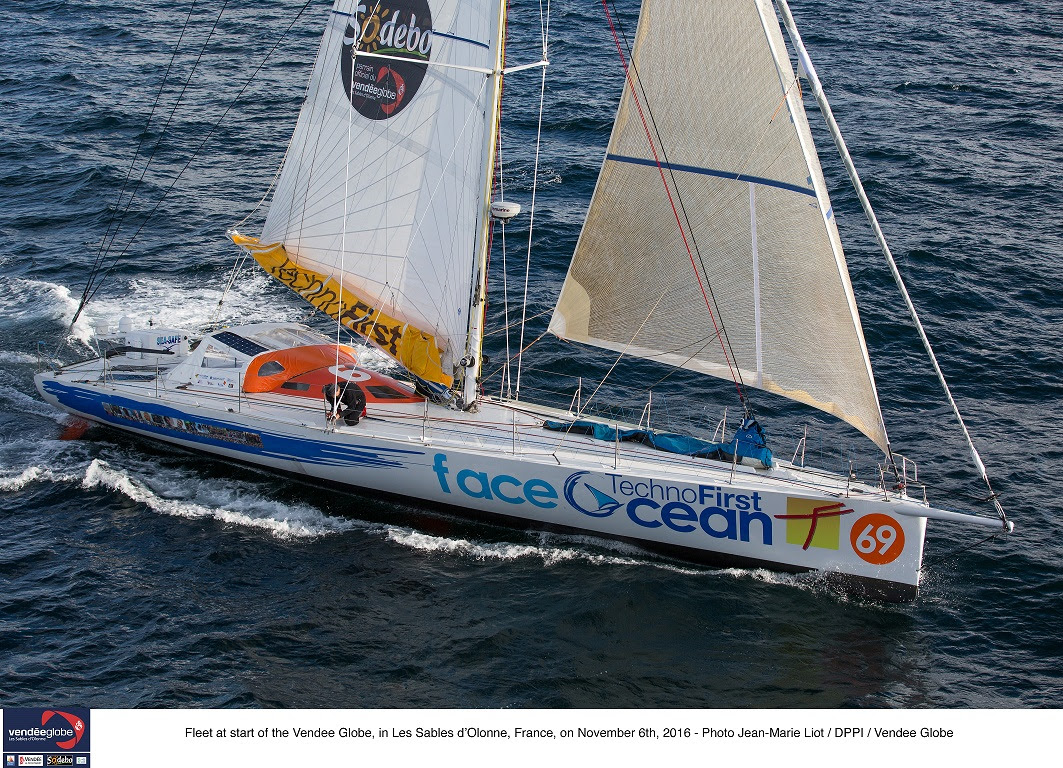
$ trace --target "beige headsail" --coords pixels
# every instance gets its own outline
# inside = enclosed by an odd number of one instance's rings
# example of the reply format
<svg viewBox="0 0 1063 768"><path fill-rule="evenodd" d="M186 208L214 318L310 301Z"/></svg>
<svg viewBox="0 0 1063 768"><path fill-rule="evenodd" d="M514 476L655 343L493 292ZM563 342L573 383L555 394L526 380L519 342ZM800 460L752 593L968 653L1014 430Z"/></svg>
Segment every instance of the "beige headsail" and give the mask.
<svg viewBox="0 0 1063 768"><path fill-rule="evenodd" d="M733 376L702 290L711 286L735 365L745 383L827 411L851 424L885 449L887 440L848 271L796 80L771 1L646 0L633 46L631 69L592 202L549 329L561 337L729 379Z"/></svg>
<svg viewBox="0 0 1063 768"><path fill-rule="evenodd" d="M260 239L243 242L265 269L320 309L336 316L423 379L451 386L456 362L465 352L480 233L485 215L486 152L490 93L488 79L495 66L500 6L497 0L335 0L287 156Z"/></svg>

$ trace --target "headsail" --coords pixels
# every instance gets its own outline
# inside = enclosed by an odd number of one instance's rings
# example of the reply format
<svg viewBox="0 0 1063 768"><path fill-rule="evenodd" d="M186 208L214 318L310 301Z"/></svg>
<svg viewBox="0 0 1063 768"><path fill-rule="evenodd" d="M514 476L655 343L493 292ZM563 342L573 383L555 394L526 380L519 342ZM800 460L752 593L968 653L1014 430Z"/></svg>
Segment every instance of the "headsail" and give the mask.
<svg viewBox="0 0 1063 768"><path fill-rule="evenodd" d="M558 336L731 379L730 355L744 383L823 409L853 425L885 449L887 440L847 268L797 83L770 0L737 0L727 3L680 0L647 0L643 5L633 49L631 71L592 202L549 329ZM727 355L722 351L699 280L712 288L726 333ZM692 246L689 254L677 218Z"/></svg>
<svg viewBox="0 0 1063 768"><path fill-rule="evenodd" d="M485 173L490 90L487 86L498 44L500 2L493 0L336 0L258 247L249 249L266 269L317 306L379 346L419 376L449 386L457 359L464 355L479 230L483 221ZM300 287L316 280L322 293L308 296Z"/></svg>

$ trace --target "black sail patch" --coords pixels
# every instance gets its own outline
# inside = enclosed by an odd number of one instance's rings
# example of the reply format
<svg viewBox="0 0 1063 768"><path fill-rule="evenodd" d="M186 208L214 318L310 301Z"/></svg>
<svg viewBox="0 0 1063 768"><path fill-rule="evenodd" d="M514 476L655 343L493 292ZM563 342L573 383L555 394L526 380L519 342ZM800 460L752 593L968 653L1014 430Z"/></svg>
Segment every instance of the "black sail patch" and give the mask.
<svg viewBox="0 0 1063 768"><path fill-rule="evenodd" d="M347 96L358 113L371 120L386 120L398 114L410 103L423 82L432 48L432 16L427 0L366 0L358 5L356 22L348 24L345 31L341 56L341 76Z"/></svg>

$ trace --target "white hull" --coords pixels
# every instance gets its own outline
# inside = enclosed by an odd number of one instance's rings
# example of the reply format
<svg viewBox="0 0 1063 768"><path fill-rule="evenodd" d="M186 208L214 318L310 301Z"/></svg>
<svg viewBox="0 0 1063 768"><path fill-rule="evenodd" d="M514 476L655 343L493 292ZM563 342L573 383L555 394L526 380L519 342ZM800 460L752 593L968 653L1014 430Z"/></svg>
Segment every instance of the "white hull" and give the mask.
<svg viewBox="0 0 1063 768"><path fill-rule="evenodd" d="M587 436L546 431L541 421L570 415L521 402L481 401L478 412L468 413L426 403L370 403L366 416L356 426L328 425L322 402L273 393L249 394L218 386L213 375L197 384L173 373L154 378L150 361L139 362L140 380L116 381L113 362L106 375L101 359L36 376L37 387L46 400L85 419L186 448L270 468L315 481L403 496L417 501L502 518L516 524L557 527L635 541L696 561L792 571L816 570L850 576L877 595L902 599L914 596L918 585L927 516L937 512L906 496L782 462L768 470L661 452L640 444L604 442ZM811 515L815 515L815 530L810 538Z"/></svg>

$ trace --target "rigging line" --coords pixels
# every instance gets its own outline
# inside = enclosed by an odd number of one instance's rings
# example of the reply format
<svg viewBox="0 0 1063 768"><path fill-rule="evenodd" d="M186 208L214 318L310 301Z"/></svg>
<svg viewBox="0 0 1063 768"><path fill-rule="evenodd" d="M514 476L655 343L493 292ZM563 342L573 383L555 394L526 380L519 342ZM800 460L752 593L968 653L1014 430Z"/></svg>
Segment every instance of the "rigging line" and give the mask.
<svg viewBox="0 0 1063 768"><path fill-rule="evenodd" d="M347 98L348 119L346 152L344 172L343 214L340 243L340 275L338 283L338 302L336 314L336 335L334 376L333 385L336 396L330 415L338 417L340 403L339 380L340 352L343 312L343 288L346 275L345 265L346 257L346 244L348 220L349 190L351 166L351 145L353 129L353 99ZM368 15L365 23L354 46L354 55L350 70L350 85L344 84L349 94L354 94L354 82L358 52L364 39L371 19L379 12L380 0L378 1L371 15ZM375 330L376 319L372 325Z"/></svg>
<svg viewBox="0 0 1063 768"><path fill-rule="evenodd" d="M796 85L800 94L800 86L799 79L796 79L787 90L769 121L756 145L748 154L746 160L742 163L741 168L737 175L742 176L752 160L753 156L759 148L767 134L767 129L781 110L786 104L787 97L790 90ZM670 370L650 386L651 389L669 378L685 366L711 344L713 338L720 338L718 334L713 334L706 337L707 341L692 354L681 364L677 366L670 364ZM684 218L687 218L689 227L690 224L674 173L674 167L667 168L676 188L677 196L680 201L680 206L683 212ZM724 341L731 349L731 343L727 332L726 325L721 323L723 326L723 334L724 338L720 339L722 344ZM684 347L676 347L671 350L663 351L659 354L671 353L675 353ZM662 146L662 151L667 162L667 153L663 146L663 142L658 133L658 139ZM654 127L655 132L657 131L655 121L653 117L652 110L650 110L650 120ZM694 245L700 260L703 260L695 240ZM709 286L710 294L715 305L715 299L710 282ZM776 161L781 156L784 148L775 157ZM721 197L726 196L722 194L716 197L716 202L719 202ZM637 80L639 77L637 69L632 65L635 70ZM741 374L741 369L739 366L738 371L739 377L743 378ZM645 95L645 90L641 85L641 81L639 80L640 87ZM630 56L630 48L625 38L625 44L628 48ZM735 198L738 193L736 192L730 197ZM621 28L621 35L624 35L622 27ZM704 268L704 262L702 261L703 270ZM733 348L732 349L732 355L734 355ZM652 357L647 357L647 359L652 359Z"/></svg>
<svg viewBox="0 0 1063 768"><path fill-rule="evenodd" d="M346 240L348 220L349 189L353 120L353 100L348 98L348 118L343 207L343 214L341 230L339 295L336 317L336 335L334 383L338 395L339 389L339 359L343 312L343 288L345 276ZM371 14L367 14L366 20L354 45L354 55L351 68L351 79L349 92L353 94L357 56L371 20L380 10L381 0L378 0ZM381 313L378 309L365 341L371 338ZM338 416L340 400L337 396L334 413ZM305 219L305 205L302 215ZM315 143L315 152L319 145Z"/></svg>
<svg viewBox="0 0 1063 768"><path fill-rule="evenodd" d="M415 263L409 260L409 256L415 244L415 236L424 239L421 229L425 218L429 212L459 146L472 118L475 114L475 110L469 110L466 119L451 151L429 196L428 204L415 224L405 252L402 257L404 267L407 267L423 286L427 285L424 277L418 269ZM444 314L443 309L446 284L439 300L431 297L431 305L435 310L438 318L442 319ZM366 335L371 335L377 323L382 310L378 307L371 327ZM475 98L477 102L485 89L488 81L485 77L480 89ZM406 294L401 291L397 292L393 286L387 286L392 292L392 296ZM392 301L392 306L397 306L397 302Z"/></svg>
<svg viewBox="0 0 1063 768"><path fill-rule="evenodd" d="M151 163L162 143L187 90L197 70L207 46L214 34L227 5L228 0L224 1L220 11L213 24L197 55L189 74L182 86L162 128L158 139L154 145L143 169L132 190L128 204L130 205L144 180ZM128 207L119 217L115 231L107 247L108 251L116 240L124 220L130 209Z"/></svg>
<svg viewBox="0 0 1063 768"><path fill-rule="evenodd" d="M819 216L826 233L830 252L833 256L842 294L862 360L873 407L871 427L877 427L881 447L894 474L898 474L885 424L869 351L859 318L859 311L837 226L837 221L831 221L833 209L830 205L827 183L820 166L814 139L801 101L788 101L791 122L797 127L796 136L808 175L807 179L815 194ZM820 102L822 91L816 92L817 77L801 41L799 34L793 26L786 0L775 0L776 10L771 10L771 4L765 1L757 4L766 41L776 65L779 82L783 84L783 69L791 70L789 55L778 25L778 14L782 14L798 61L797 75L803 75L808 82L844 164L848 153L836 124L831 128L833 117L825 98ZM863 190L858 180L854 184L859 198Z"/></svg>
<svg viewBox="0 0 1063 768"><path fill-rule="evenodd" d="M625 355L661 302L669 291L663 291L625 347L618 356L586 401L582 403L573 420L561 439L554 448L554 453L563 446L576 422L582 417L601 388L606 382Z"/></svg>
<svg viewBox="0 0 1063 768"><path fill-rule="evenodd" d="M499 76L496 130L494 145L495 155L491 178L491 187L488 197L488 208L494 197L494 188L496 177L499 191L499 197L504 200L504 189L502 159L502 125L501 114L505 85L505 70L506 42L508 34L508 22L509 0L507 0L502 13L506 14L499 61L501 72ZM487 241L482 298L482 305L479 334L480 380L480 394L487 392L483 381L483 345L488 312L488 285L495 228L495 218L488 212L489 228ZM505 220L501 222L502 236L502 244L503 298L505 321L508 326L508 296L505 251ZM506 370L508 374L509 336L507 331L506 338L507 361Z"/></svg>
<svg viewBox="0 0 1063 768"><path fill-rule="evenodd" d="M817 74L801 38L786 0L775 0L800 61L804 67L811 89L830 132L862 207L882 250L895 283L900 292L939 381L966 440L974 465L990 493L989 498L1005 530L1009 532L1013 528L990 482L987 471L952 394L898 267L860 178ZM892 451L886 451L892 463Z"/></svg>
<svg viewBox="0 0 1063 768"><path fill-rule="evenodd" d="M141 134L133 157L127 169L115 207L111 209L104 236L97 250L91 272L97 269L105 254L105 248L112 237L117 235L117 229L112 236L111 229L123 204L123 200L142 148L148 133L150 125L163 93L177 55L179 51L196 5L197 0L193 0L173 51ZM128 204L132 203L135 192L130 197Z"/></svg>
<svg viewBox="0 0 1063 768"><path fill-rule="evenodd" d="M512 393L512 387L510 361L511 356L508 287L508 277L506 235L506 225L504 220L501 224L503 300L504 328L500 330L505 331L505 359L499 392L499 398ZM502 126L499 124L497 156L498 160L498 178L499 190L501 199L505 200L504 186ZM487 338L492 333L484 333L482 337Z"/></svg>
<svg viewBox="0 0 1063 768"><path fill-rule="evenodd" d="M628 84L645 132L647 136L654 159L689 257L701 292L717 335L721 337L721 347L740 400L744 407L750 409L736 364L732 363L727 347L723 342L724 337L710 302L711 285L708 292L695 263L693 252L670 188L667 182L657 150L652 139L635 86L630 73L627 59L624 55L619 37L607 4L610 0L601 0L625 74L625 78ZM714 297L711 304L715 304Z"/></svg>
<svg viewBox="0 0 1063 768"><path fill-rule="evenodd" d="M320 129L312 131L319 102L328 100L315 97L324 87L325 74L328 70L327 65L319 68L318 64L327 60L336 53L330 51L330 45L337 41L341 51L346 34L330 35L327 30L322 40L311 76L304 91L302 102L304 106L297 121L296 127L289 142L289 151L295 144L296 135L302 140L295 156L297 165L287 186L291 191L286 218L284 239L297 250L303 240L307 211L310 207L310 191L315 179L324 131ZM363 24L357 43L361 42L367 30L368 23L379 10L381 4L378 0ZM295 234L291 237L296 203L301 196L302 201ZM342 14L350 19L348 26L357 27L357 13ZM313 138L313 145L307 168L307 148ZM306 177L305 185L297 184L299 177ZM305 128L300 136L300 126ZM358 52L356 43L354 53ZM318 194L327 196L327 192Z"/></svg>
<svg viewBox="0 0 1063 768"><path fill-rule="evenodd" d="M222 307L238 276L250 252L241 248L220 299L211 314L207 327L211 327L216 323ZM250 219L266 200L279 181L283 168L291 149L294 138L294 134L289 139L284 155L263 195L253 208L239 221L231 229L235 231L241 227ZM309 83L304 92L309 89Z"/></svg>
<svg viewBox="0 0 1063 768"><path fill-rule="evenodd" d="M616 25L624 42L624 46L628 53L628 60L646 104L646 110L668 171L682 215L690 235L690 240L705 278L709 296L712 302L712 307L708 307L711 316L714 308L720 324L716 331L722 348L725 343L724 356L733 378L737 375L739 387L739 398L745 409L751 413L752 411L741 370L737 363L737 358L730 340L726 325L723 320L723 314L716 299L707 268L698 244L692 223L688 214L674 167L669 160L667 148L658 128L652 107L646 90L641 81L640 74L632 53L633 49L628 39L613 0L609 0L616 18ZM735 363L733 368L727 358L728 350ZM697 267L692 260L692 266L697 275ZM653 142L651 138L649 142L653 148ZM713 324L716 325L716 321L713 317ZM637 101L637 94L633 93ZM688 244L687 251L691 250ZM762 134L761 141L766 132ZM645 130L645 119L643 123Z"/></svg>
<svg viewBox="0 0 1063 768"><path fill-rule="evenodd" d="M542 67L540 99L533 178L529 223L528 241L526 258L520 339L517 361L517 373L515 393L515 399L519 400L523 358L521 347L524 339L530 276L530 267L533 238L541 145L542 126L545 97L546 67ZM549 42L544 39L544 53Z"/></svg>
<svg viewBox="0 0 1063 768"><path fill-rule="evenodd" d="M295 170L290 175L288 186L291 191L282 239L297 248L302 243L310 194L310 189L315 177L315 171L324 131L319 130L311 136L313 126L319 100L315 97L322 87L323 75L318 77L318 62L324 61L329 55L329 48L334 39L338 39L342 53L343 33L336 38L329 35L326 26L326 34L322 39L311 75L303 94L302 109L297 120L295 129L289 142L289 148L295 144L296 136L300 136L300 126L306 126L300 137L301 143L297 149ZM293 238L292 231L296 202L301 195L302 201L298 222ZM313 148L309 158L309 169L305 164L307 148L313 138ZM305 185L298 185L299 177L306 177Z"/></svg>
<svg viewBox="0 0 1063 768"><path fill-rule="evenodd" d="M461 410L476 411L476 400L484 394L484 388L477 380L482 376L483 362L483 336L487 305L487 279L493 232L493 221L490 211L496 162L496 139L501 127L501 117L509 11L508 0L502 0L497 9L497 19L488 19L498 24L491 38L491 73L485 77L485 86L491 84L489 111L483 112L485 140L482 144L480 157L487 162L481 165L479 178L473 188L480 207L476 220L472 269L469 275L468 314L465 329L464 356L455 369L458 384L454 389Z"/></svg>
<svg viewBox="0 0 1063 768"><path fill-rule="evenodd" d="M341 296L343 281L345 274L345 262L346 248L345 239L348 221L350 165L350 155L353 126L353 99L348 97L348 126L347 165L344 186L344 216L343 223L344 241L341 247ZM354 60L351 67L351 79L349 92L354 95L354 80L357 67L357 61L360 54L373 55L369 52L361 49L372 18L379 15L382 1L378 0L371 14L367 14L358 39L354 47ZM395 289L391 286L390 273L390 260L384 259L384 289L390 291L391 306L397 306ZM372 339L382 313L378 310L366 335L367 340ZM383 210L384 231L388 231L388 216L391 206L385 206ZM384 178L388 177L387 164L391 153L385 152L381 160L384 166ZM340 314L337 314L337 339L339 336L339 330L342 326ZM380 299L384 299L384 290L382 290Z"/></svg>
<svg viewBox="0 0 1063 768"><path fill-rule="evenodd" d="M744 378L732 345L726 325L723 321L722 312L716 299L712 285L708 278L708 273L703 256L698 245L675 172L675 168L669 161L667 149L660 134L646 90L641 81L640 73L631 54L632 48L628 40L614 3L610 0L618 29L622 38L630 60L630 67L634 72L636 80L646 102L647 111L650 123L656 136L667 166L668 172L675 190L680 209L690 231L691 242L705 276L710 297L720 319L720 327L716 334L720 341L721 345L725 344L735 362L736 371L732 369L732 377L736 373L743 386L739 396L746 410L752 413L748 392L744 388ZM774 112L761 132L756 145L749 151L738 175L743 175L757 151L767 136L768 130L781 109L786 105L789 92L796 86L800 95L800 79L796 77L784 93ZM692 359L704 349L707 344L686 360L683 366ZM665 380L675 372L674 368L673 370L660 379L657 383ZM775 158L776 160L785 150L785 146ZM746 398L741 399L744 391Z"/></svg>
<svg viewBox="0 0 1063 768"><path fill-rule="evenodd" d="M506 220L501 222L502 232L502 255L504 326L502 330L505 334L505 361L502 379L500 384L499 397L507 396L512 398L513 388L511 361L512 353L511 348L509 312L508 279L506 231ZM498 141L497 154L499 190L501 199L505 200L503 157L503 128L500 114L498 125ZM539 1L541 33L543 40L544 62L546 46L543 19L542 0ZM483 340L497 331L489 333L482 331L481 346L481 357ZM506 17L507 21L507 37L508 29L509 10L507 1ZM503 48L503 64L507 49ZM501 86L504 93L505 81L504 77ZM502 97L500 93L500 113Z"/></svg>
<svg viewBox="0 0 1063 768"><path fill-rule="evenodd" d="M535 339L529 343L522 349L518 351L517 356L527 351L544 338L549 331L549 329L547 329ZM481 378L485 379L489 379L500 373L506 364L505 362L489 374Z"/></svg>
<svg viewBox="0 0 1063 768"><path fill-rule="evenodd" d="M519 323L518 322L514 322L509 325L501 328L496 329L488 333L485 333L485 338L502 333L513 328L518 327ZM549 308L527 318L529 321L536 319L552 312L553 308ZM526 370L538 370L529 368Z"/></svg>
<svg viewBox="0 0 1063 768"><path fill-rule="evenodd" d="M341 300L337 318L337 344L342 326L342 293L345 274L346 238L348 219L349 187L353 121L353 100L349 98L348 114L347 163L345 169L343 214L341 242L341 274L339 283ZM354 58L352 62L350 92L354 92L354 81L357 59L371 20L379 13L382 0L378 0L371 13L367 14L358 39L354 45ZM364 337L366 344L370 344L382 313L382 308L377 307L371 324ZM398 307L395 288L391 286L387 271L390 265L385 262L385 277L384 288L391 292L391 307ZM384 230L388 230L387 219L388 207L384 207ZM377 303L385 303L383 289ZM339 351L337 347L337 369L336 380L338 383L338 357ZM387 161L387 154L384 159L386 177ZM305 205L302 213L305 218Z"/></svg>
<svg viewBox="0 0 1063 768"><path fill-rule="evenodd" d="M511 380L509 394L519 400L523 356L522 350L527 318L527 305L530 277L530 266L536 197L539 168L542 122L544 108L545 94L546 66L542 70L535 159L533 167L533 181L532 198L529 213L529 227L519 339L518 344L516 392L514 396ZM542 45L542 61L548 61L549 30L551 5L547 0L545 15L542 0L539 1L541 41ZM509 351L508 314L507 317L507 359L506 363L508 374L510 361ZM537 317L545 313L539 313L533 317Z"/></svg>
<svg viewBox="0 0 1063 768"><path fill-rule="evenodd" d="M452 150L440 172L440 176L433 188L429 200L429 205L414 226L414 236L410 237L403 259L405 265L411 269L422 285L426 284L425 277L408 259L409 254L417 243L417 238L424 242L428 242L420 229L428 212L439 190L439 186L453 162L456 151L476 110L468 110L465 122ZM431 302L436 312L438 318L443 316L441 300L437 300L433 298ZM486 80L485 80L478 93L473 96L474 102L482 95ZM412 164L421 159L423 155L412 159L407 163ZM320 137L315 144L315 153L317 152L320 142ZM305 218L306 211L309 206L304 206L302 214ZM433 276L438 277L440 272L436 271ZM446 292L444 284L443 299ZM435 267L435 264L429 264L430 267ZM429 151L426 147L425 154ZM306 187L310 186L309 180ZM357 190L362 193L365 190Z"/></svg>
<svg viewBox="0 0 1063 768"><path fill-rule="evenodd" d="M707 347L712 344L714 336L705 337L705 343L699 347L686 359L682 365L676 366L671 366L668 372L650 385L648 389L652 389L666 380L680 370L685 369L686 365ZM673 354L680 348L676 348L668 352Z"/></svg>
<svg viewBox="0 0 1063 768"><path fill-rule="evenodd" d="M134 155L126 172L116 204L110 211L104 235L95 254L88 278L76 311L71 322L71 328L89 300L94 281L102 264L119 233L125 217L133 203L134 198L180 102L180 96L172 109L146 162L140 177L136 182L125 204L127 208L123 211L123 200L149 130L151 122L160 101L197 1L193 0L183 25L176 45L173 51L137 145ZM195 71L195 65L181 92L181 96ZM200 62L197 56L196 65Z"/></svg>
<svg viewBox="0 0 1063 768"><path fill-rule="evenodd" d="M120 253L114 257L88 298L90 300L96 295L103 280L120 259L126 254L137 237L190 166L232 109L236 105L259 72L303 13L314 0L306 0L293 20L262 59L218 120L206 134L191 156L176 176Z"/></svg>
<svg viewBox="0 0 1063 768"><path fill-rule="evenodd" d="M543 53L542 57L543 61L548 61L548 47L551 19L551 0L547 0L546 7L545 23L541 23L542 31L543 49ZM540 12L542 20L542 0L540 0Z"/></svg>
<svg viewBox="0 0 1063 768"><path fill-rule="evenodd" d="M246 215L230 229L237 230L245 224L257 211L267 199L278 183L285 163L288 157L292 144L292 139L290 138L284 154L278 167L266 189L265 193L247 215Z"/></svg>
<svg viewBox="0 0 1063 768"><path fill-rule="evenodd" d="M989 541L1005 534L1005 531L995 531L995 532L983 538L968 545L940 555L923 558L923 565L942 563L958 555L980 546Z"/></svg>
<svg viewBox="0 0 1063 768"><path fill-rule="evenodd" d="M407 161L408 165L420 160L428 153L429 149L426 145L422 154L418 155ZM314 159L311 169L316 165L316 158L320 143L320 137L314 146ZM360 139L362 135L369 133L371 128L370 123L373 121L368 121L366 126L357 138ZM424 122L420 123L415 127L418 129L424 126L432 119L432 114L424 118ZM436 78L441 81L444 81L442 77L434 75L430 69L426 78ZM308 193L304 193L304 198L307 202L306 208L310 208L310 199ZM309 101L312 107L317 100L312 97L309 97L303 101ZM448 87L458 82L450 78L447 82ZM470 90L467 97L472 101L476 98ZM328 191L318 193L326 199L329 192ZM402 166L395 168L393 174L402 171ZM312 116L306 123L309 125L313 123ZM365 192L370 188L368 187L357 191L360 192ZM292 220L291 208L287 219ZM307 187L309 188L310 184L310 178L308 177ZM316 203L320 201L320 197L313 200ZM295 199L293 195L292 205L294 208ZM369 140L374 140L379 137L373 137ZM380 205L379 202L374 202L374 205ZM322 132L317 131L319 137ZM328 170L332 170L332 166L329 166ZM372 198L376 201L378 196ZM295 176L301 175L296 172ZM301 117L300 122L303 122ZM338 173L333 175L338 176Z"/></svg>
<svg viewBox="0 0 1063 768"><path fill-rule="evenodd" d="M427 216L454 159L458 148L461 143L473 117L477 114L475 110L470 110L450 152L429 195L428 200L420 216L415 223L405 252L402 257L404 263L423 285L427 284L424 277L417 268L416 264L410 261L409 257L415 243L415 235L421 237L421 228ZM437 301L433 298L432 303L438 317L443 318L442 300ZM488 81L484 77L480 90L476 95L477 103L484 92Z"/></svg>
<svg viewBox="0 0 1063 768"><path fill-rule="evenodd" d="M245 261L249 255L249 251L243 250L238 256L231 271L221 296L212 312L207 324L208 328L214 326L224 302L235 283L237 277Z"/></svg>

